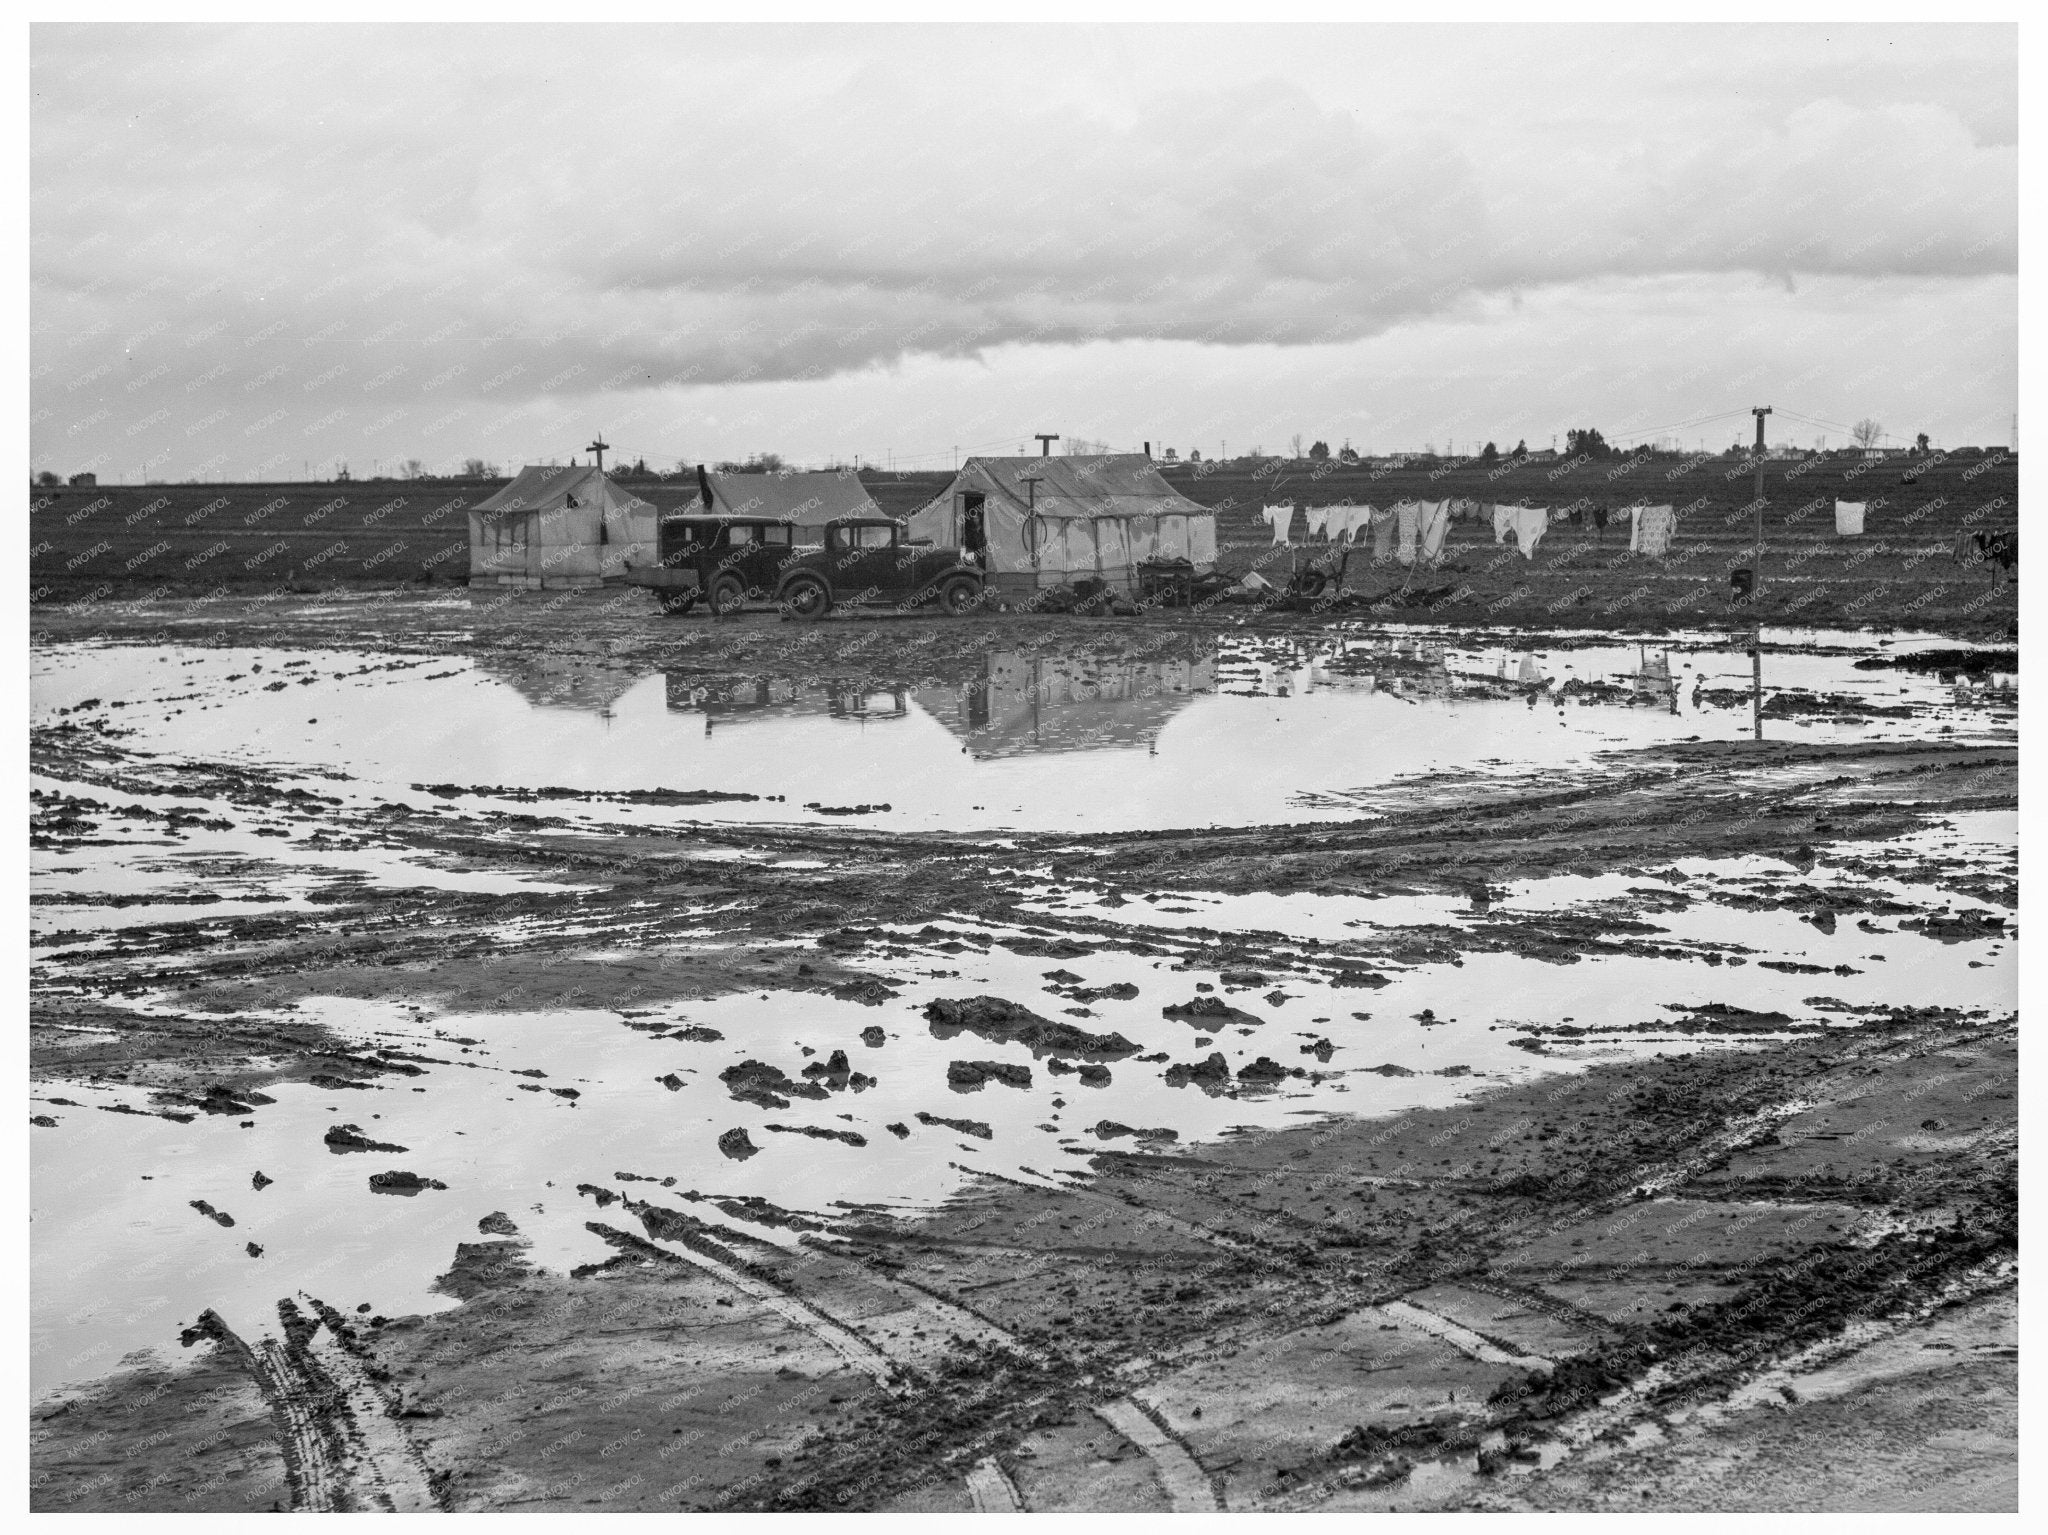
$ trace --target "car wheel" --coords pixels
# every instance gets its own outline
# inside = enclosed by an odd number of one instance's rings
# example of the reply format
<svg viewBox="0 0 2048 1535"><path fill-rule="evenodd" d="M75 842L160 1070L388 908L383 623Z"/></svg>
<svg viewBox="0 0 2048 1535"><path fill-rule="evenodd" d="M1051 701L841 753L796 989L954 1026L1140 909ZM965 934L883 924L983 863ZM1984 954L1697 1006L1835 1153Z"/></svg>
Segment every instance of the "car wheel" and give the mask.
<svg viewBox="0 0 2048 1535"><path fill-rule="evenodd" d="M737 577L727 576L714 582L710 590L709 603L714 616L730 616L738 614L742 610L745 600L745 588Z"/></svg>
<svg viewBox="0 0 2048 1535"><path fill-rule="evenodd" d="M788 613L799 620L812 621L824 616L832 606L829 590L823 581L813 576L801 576L793 579L783 591L783 605Z"/></svg>
<svg viewBox="0 0 2048 1535"><path fill-rule="evenodd" d="M939 592L939 604L943 611L952 615L966 614L979 604L982 594L982 585L970 577L959 575L946 582Z"/></svg>
<svg viewBox="0 0 2048 1535"><path fill-rule="evenodd" d="M688 614L695 606L698 594L694 590L684 591L669 591L665 590L658 593L658 602L660 610L664 615L678 616Z"/></svg>

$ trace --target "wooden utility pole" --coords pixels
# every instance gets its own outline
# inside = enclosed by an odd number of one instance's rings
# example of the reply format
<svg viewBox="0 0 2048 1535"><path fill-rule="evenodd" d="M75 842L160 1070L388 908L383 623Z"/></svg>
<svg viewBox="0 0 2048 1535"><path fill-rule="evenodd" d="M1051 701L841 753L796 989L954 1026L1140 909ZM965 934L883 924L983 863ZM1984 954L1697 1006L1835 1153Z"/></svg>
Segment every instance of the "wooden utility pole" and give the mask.
<svg viewBox="0 0 2048 1535"><path fill-rule="evenodd" d="M603 470L603 455L612 445L603 441L600 433L593 443L586 445L586 449L594 452L596 466L601 474Z"/></svg>
<svg viewBox="0 0 2048 1535"><path fill-rule="evenodd" d="M1756 420L1754 497L1754 549L1750 596L1753 622L1752 635L1753 737L1760 742L1763 738L1761 683L1761 630L1760 607L1763 590L1762 563L1764 552L1763 521L1765 454L1765 417L1772 413L1772 407L1757 407L1751 409Z"/></svg>
<svg viewBox="0 0 2048 1535"><path fill-rule="evenodd" d="M1059 434L1041 434L1033 434L1041 444L1041 457L1050 457L1050 443L1060 440Z"/></svg>

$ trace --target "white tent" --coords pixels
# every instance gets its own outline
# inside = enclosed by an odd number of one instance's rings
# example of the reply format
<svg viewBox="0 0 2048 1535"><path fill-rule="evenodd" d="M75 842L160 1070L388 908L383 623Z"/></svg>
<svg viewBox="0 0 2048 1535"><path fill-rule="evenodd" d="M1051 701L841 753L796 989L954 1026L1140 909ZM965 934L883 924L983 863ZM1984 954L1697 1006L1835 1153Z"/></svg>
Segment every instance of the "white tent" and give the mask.
<svg viewBox="0 0 2048 1535"><path fill-rule="evenodd" d="M1216 557L1215 513L1174 490L1144 454L1060 457L970 458L944 492L908 519L911 540L961 548L981 558L992 591L1025 591L1097 577L1116 589L1136 586L1138 565L1153 560L1188 560L1198 571L1213 568Z"/></svg>
<svg viewBox="0 0 2048 1535"><path fill-rule="evenodd" d="M470 509L471 584L539 588L595 586L622 577L628 567L656 564L656 508L619 487L594 466L526 466L508 486Z"/></svg>

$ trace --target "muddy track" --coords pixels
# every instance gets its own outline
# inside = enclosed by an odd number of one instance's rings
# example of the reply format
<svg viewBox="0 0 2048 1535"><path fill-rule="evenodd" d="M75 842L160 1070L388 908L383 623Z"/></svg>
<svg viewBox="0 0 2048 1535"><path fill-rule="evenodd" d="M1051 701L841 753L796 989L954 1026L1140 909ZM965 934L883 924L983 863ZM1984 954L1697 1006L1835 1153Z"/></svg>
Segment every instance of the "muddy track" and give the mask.
<svg viewBox="0 0 2048 1535"><path fill-rule="evenodd" d="M311 1321L289 1300L279 1301L280 1335L262 1338L252 1346L234 1333L218 1315L209 1311L198 1326L253 1376L273 1416L283 1453L293 1512L429 1512L440 1508L426 1464L395 1417L396 1404L369 1373L370 1365L337 1312L308 1298L320 1320Z"/></svg>

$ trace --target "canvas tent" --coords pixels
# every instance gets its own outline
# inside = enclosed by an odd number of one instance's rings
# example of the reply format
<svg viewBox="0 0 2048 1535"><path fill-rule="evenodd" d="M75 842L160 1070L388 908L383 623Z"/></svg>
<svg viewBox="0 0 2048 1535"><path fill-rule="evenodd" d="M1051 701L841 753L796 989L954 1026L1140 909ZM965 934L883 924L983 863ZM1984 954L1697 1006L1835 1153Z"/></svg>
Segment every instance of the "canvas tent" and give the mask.
<svg viewBox="0 0 2048 1535"><path fill-rule="evenodd" d="M1215 685L1214 654L1208 651L1143 662L1087 655L1036 656L1003 651L989 655L984 676L944 701L932 700L933 712L977 759L996 759L1036 753L1151 747L1169 720Z"/></svg>
<svg viewBox="0 0 2048 1535"><path fill-rule="evenodd" d="M1212 569L1216 558L1215 514L1173 489L1144 454L1059 457L970 458L943 493L909 518L910 538L963 549L980 558L993 591L1024 591L1098 577L1114 588L1134 588L1141 562L1185 558L1198 570Z"/></svg>
<svg viewBox="0 0 2048 1535"><path fill-rule="evenodd" d="M699 469L699 503L678 508L688 514L793 523L795 544L823 543L823 524L841 517L881 517L885 515L852 470L799 473L725 473Z"/></svg>
<svg viewBox="0 0 2048 1535"><path fill-rule="evenodd" d="M594 466L525 466L508 486L470 509L471 584L537 588L595 586L623 576L629 566L653 565L656 560L656 508L619 487Z"/></svg>

